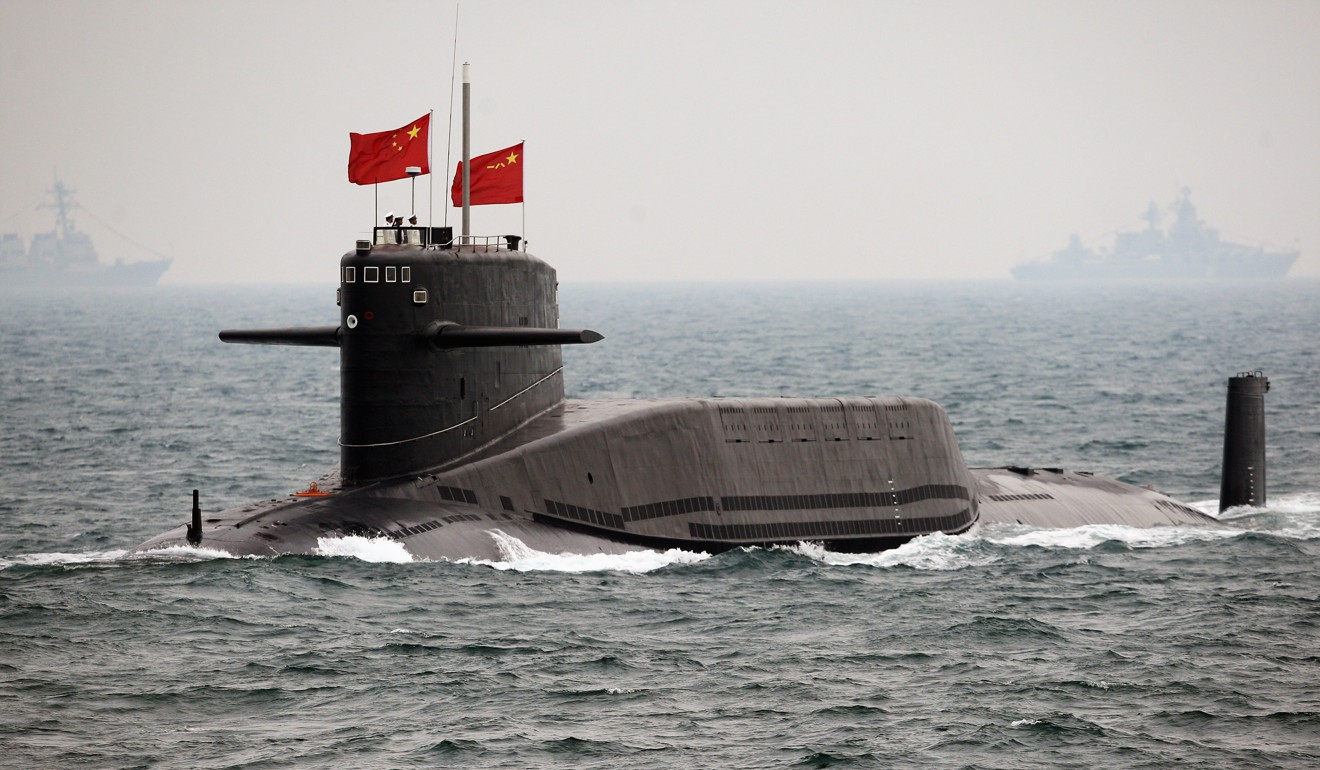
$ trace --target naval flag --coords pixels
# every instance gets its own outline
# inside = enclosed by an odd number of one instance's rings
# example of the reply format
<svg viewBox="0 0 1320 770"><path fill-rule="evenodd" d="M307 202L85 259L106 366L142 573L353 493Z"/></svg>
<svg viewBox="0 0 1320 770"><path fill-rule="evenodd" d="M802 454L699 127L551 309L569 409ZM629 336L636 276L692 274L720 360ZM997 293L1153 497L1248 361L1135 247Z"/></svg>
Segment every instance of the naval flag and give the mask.
<svg viewBox="0 0 1320 770"><path fill-rule="evenodd" d="M429 174L428 136L430 113L396 130L365 134L350 133L350 153L348 163L348 181L361 185L407 178L407 168L411 166L421 167L421 174Z"/></svg>
<svg viewBox="0 0 1320 770"><path fill-rule="evenodd" d="M517 203L523 202L523 142L511 147L472 158L470 178L470 205ZM462 207L463 165L461 160L457 166L451 190L453 206Z"/></svg>

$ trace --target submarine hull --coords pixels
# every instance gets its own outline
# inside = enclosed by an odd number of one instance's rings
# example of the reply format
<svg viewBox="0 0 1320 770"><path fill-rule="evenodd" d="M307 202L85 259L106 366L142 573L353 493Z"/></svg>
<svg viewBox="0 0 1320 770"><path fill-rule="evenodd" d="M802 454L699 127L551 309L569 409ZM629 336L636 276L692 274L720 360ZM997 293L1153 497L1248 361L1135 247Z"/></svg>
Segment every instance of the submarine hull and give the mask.
<svg viewBox="0 0 1320 770"><path fill-rule="evenodd" d="M344 486L335 472L319 481L320 496L288 496L203 517L199 545L241 556L330 553L329 540L354 536L393 539L416 558L499 561L517 557L521 549L553 553L615 553L644 548L716 552L738 547L817 542L836 552L870 552L895 547L921 534L966 532L979 521L1051 527L1117 523L1138 526L1215 523L1214 519L1156 492L1107 479L1055 469L966 468L945 412L931 401L909 398L781 399L728 399L569 401L541 414L504 439L430 472L358 486ZM140 546L143 551L190 544L182 526Z"/></svg>

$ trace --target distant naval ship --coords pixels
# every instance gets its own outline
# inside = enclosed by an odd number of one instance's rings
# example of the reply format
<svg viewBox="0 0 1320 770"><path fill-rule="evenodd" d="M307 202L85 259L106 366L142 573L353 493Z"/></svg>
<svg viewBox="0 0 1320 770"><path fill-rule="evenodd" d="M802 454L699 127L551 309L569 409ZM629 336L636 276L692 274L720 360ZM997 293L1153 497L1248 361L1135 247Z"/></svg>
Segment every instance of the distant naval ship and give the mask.
<svg viewBox="0 0 1320 770"><path fill-rule="evenodd" d="M1198 216L1185 187L1173 206L1174 222L1167 230L1161 227L1161 212L1155 203L1151 203L1144 218L1148 226L1143 231L1118 233L1111 250L1094 250L1085 246L1077 235L1073 235L1067 247L1054 253L1049 260L1018 265L1010 271L1019 280L1098 281L1195 280L1231 279L1236 280L1282 280L1299 256L1299 251L1272 252L1258 246L1250 246L1222 240L1217 230L1206 225Z"/></svg>
<svg viewBox="0 0 1320 770"><path fill-rule="evenodd" d="M54 229L36 234L26 249L23 239L16 233L0 234L0 288L24 289L31 288L125 288L154 286L173 260L167 259L127 263L121 260L109 265L101 262L89 236L75 228L72 211L76 206L70 189L57 179L50 192L54 201L41 207L54 209L56 215Z"/></svg>

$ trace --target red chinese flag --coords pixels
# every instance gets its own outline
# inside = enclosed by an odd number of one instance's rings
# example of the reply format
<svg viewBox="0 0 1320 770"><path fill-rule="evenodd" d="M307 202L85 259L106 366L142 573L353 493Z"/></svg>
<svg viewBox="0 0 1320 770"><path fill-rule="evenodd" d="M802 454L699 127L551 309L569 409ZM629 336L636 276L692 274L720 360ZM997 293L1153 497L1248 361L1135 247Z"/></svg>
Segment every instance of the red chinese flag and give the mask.
<svg viewBox="0 0 1320 770"><path fill-rule="evenodd" d="M362 185L408 178L406 169L411 166L420 167L422 175L429 173L428 135L430 113L396 130L366 134L350 133L350 153L348 163L348 181Z"/></svg>
<svg viewBox="0 0 1320 770"><path fill-rule="evenodd" d="M470 205L517 203L523 202L523 142L511 147L472 158L470 178ZM454 207L462 207L463 163L459 161L451 189L451 196Z"/></svg>

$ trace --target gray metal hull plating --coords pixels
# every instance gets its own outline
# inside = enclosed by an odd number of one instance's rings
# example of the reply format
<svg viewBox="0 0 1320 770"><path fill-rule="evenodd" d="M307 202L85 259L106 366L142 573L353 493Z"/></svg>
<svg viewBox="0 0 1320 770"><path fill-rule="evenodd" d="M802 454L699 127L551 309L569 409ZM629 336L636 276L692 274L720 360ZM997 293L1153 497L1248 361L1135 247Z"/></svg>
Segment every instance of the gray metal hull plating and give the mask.
<svg viewBox="0 0 1320 770"><path fill-rule="evenodd" d="M551 553L616 553L639 548L677 548L712 552L737 547L817 541L837 551L874 551L894 547L922 534L965 532L978 521L1042 526L1211 524L1215 520L1154 491L1085 474L1053 470L966 469L944 411L930 401L906 398L848 399L731 399L570 401L531 420L507 438L433 472L356 487L342 487L333 473L320 482L330 497L287 497L204 517L201 545L241 556L320 553L323 539L356 536L393 538L417 558L505 560L520 546ZM182 526L143 545L140 551L187 544Z"/></svg>

